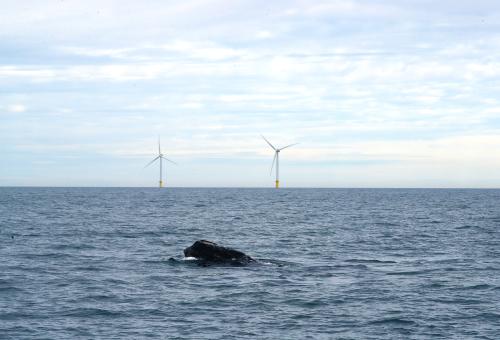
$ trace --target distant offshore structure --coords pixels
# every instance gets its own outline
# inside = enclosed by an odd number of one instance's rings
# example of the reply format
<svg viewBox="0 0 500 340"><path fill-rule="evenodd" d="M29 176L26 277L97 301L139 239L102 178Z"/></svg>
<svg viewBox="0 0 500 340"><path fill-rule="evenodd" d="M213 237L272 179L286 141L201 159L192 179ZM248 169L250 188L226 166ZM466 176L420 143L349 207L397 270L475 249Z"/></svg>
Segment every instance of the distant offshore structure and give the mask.
<svg viewBox="0 0 500 340"><path fill-rule="evenodd" d="M299 144L300 143L296 143L290 144L281 148L277 148L272 145L262 134L261 136L266 142L274 151L274 155L272 165L270 171L270 176L276 163L276 172L275 187L277 190L280 186L279 177L279 155L281 151L292 146ZM158 155L144 167L148 167L159 159L160 163L159 172L159 188L164 188L163 175L163 160L167 161L174 164L178 164L173 161L167 158L162 154L161 149L161 145L160 138L158 138Z"/></svg>
<svg viewBox="0 0 500 340"><path fill-rule="evenodd" d="M281 148L275 148L262 134L261 136L269 145L275 152L272 165L270 172L271 175L275 163L276 161L276 173L275 188L278 189L279 187L279 155L280 151L284 149L298 144L299 143L294 143Z"/></svg>
<svg viewBox="0 0 500 340"><path fill-rule="evenodd" d="M163 174L162 167L162 161L165 160L174 164L178 164L170 160L165 157L164 156L161 151L160 138L158 138L158 156L155 158L145 166L145 168L152 164L159 159L160 161L160 167L159 182L159 186L161 189L164 185L162 178L162 172Z"/></svg>

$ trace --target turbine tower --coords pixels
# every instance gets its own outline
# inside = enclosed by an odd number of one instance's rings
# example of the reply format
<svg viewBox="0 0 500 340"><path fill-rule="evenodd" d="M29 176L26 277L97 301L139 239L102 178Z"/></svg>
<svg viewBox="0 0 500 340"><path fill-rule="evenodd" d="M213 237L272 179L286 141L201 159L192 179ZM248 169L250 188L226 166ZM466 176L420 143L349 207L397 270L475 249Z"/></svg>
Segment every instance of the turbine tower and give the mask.
<svg viewBox="0 0 500 340"><path fill-rule="evenodd" d="M159 159L160 160L160 164L159 183L159 187L161 188L163 187L162 172L162 161L164 160L170 162L174 164L178 164L166 158L161 152L160 138L158 138L158 156L155 158L145 166L145 168L152 164Z"/></svg>
<svg viewBox="0 0 500 340"><path fill-rule="evenodd" d="M281 148L275 148L265 137L261 135L262 137L267 143L275 152L272 165L270 172L271 175L275 162L276 164L276 173L275 188L278 189L279 187L279 155L280 151L287 148L295 145L299 143L294 143Z"/></svg>

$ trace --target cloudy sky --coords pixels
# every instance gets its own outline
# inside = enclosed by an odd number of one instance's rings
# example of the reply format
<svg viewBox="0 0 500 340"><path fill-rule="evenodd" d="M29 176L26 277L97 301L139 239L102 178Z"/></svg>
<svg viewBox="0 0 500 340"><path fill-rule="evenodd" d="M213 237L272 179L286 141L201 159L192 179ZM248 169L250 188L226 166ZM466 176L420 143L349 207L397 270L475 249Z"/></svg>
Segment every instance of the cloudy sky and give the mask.
<svg viewBox="0 0 500 340"><path fill-rule="evenodd" d="M157 186L158 168L145 166L155 155L159 135L166 155L179 164L167 166L167 186L274 186L269 174L273 153L259 134L278 146L300 142L281 154L281 181L286 187L500 187L500 3L496 1L443 0L219 1L195 0L173 1L61 1L4 1L0 15L0 185L89 186Z"/></svg>

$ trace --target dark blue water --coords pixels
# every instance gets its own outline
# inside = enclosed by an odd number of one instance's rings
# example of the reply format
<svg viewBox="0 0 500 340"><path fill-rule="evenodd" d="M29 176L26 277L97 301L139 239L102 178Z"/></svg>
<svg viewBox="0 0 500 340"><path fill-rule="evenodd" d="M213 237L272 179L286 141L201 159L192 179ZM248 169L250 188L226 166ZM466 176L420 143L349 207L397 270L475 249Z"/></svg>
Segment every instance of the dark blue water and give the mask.
<svg viewBox="0 0 500 340"><path fill-rule="evenodd" d="M127 338L212 339L500 339L500 190L445 190L203 189L0 188L0 339L120 339ZM208 239L240 250L260 260L260 264L246 267L220 266L200 267L189 261L182 261L182 250L198 239Z"/></svg>

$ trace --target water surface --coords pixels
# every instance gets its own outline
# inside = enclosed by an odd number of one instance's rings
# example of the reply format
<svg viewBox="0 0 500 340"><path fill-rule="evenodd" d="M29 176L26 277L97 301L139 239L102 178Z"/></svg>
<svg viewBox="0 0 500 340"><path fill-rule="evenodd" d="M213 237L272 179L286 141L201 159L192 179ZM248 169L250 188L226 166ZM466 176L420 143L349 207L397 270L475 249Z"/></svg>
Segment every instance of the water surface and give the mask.
<svg viewBox="0 0 500 340"><path fill-rule="evenodd" d="M86 188L0 188L0 338L89 339L158 338L181 339L414 339L500 339L500 190L274 189ZM187 261L169 261L171 257L182 260L182 250L198 239L208 239L240 250L261 261L260 265L244 267L219 266L201 267Z"/></svg>

